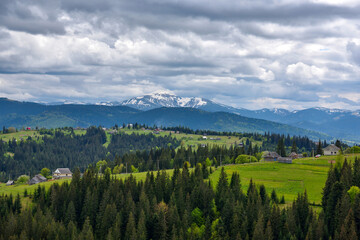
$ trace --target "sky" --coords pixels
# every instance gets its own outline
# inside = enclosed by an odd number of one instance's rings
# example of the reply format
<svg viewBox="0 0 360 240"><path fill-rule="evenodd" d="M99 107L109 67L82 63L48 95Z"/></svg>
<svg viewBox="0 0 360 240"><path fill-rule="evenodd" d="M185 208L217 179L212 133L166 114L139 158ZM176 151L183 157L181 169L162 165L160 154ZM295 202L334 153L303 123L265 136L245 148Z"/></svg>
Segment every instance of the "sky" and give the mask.
<svg viewBox="0 0 360 240"><path fill-rule="evenodd" d="M101 0L0 0L0 96L16 100L43 102L74 101L93 103L103 101L118 101L159 91L167 91L185 97L203 97L223 104L250 109L273 108L300 109L312 107L340 108L354 110L360 109L360 6L359 0L243 0L239 1L229 0Z"/></svg>

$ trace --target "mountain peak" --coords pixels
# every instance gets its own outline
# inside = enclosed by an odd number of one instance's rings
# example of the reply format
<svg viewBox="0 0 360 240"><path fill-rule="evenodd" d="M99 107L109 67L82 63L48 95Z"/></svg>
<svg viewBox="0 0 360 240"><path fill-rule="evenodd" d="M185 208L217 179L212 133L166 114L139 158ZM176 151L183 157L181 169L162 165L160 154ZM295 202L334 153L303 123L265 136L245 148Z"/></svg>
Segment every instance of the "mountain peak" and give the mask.
<svg viewBox="0 0 360 240"><path fill-rule="evenodd" d="M148 110L161 107L183 107L198 108L206 105L211 102L211 101L198 97L180 97L170 92L164 91L156 92L146 95L132 98L128 100L122 102L121 105L128 106L142 110Z"/></svg>

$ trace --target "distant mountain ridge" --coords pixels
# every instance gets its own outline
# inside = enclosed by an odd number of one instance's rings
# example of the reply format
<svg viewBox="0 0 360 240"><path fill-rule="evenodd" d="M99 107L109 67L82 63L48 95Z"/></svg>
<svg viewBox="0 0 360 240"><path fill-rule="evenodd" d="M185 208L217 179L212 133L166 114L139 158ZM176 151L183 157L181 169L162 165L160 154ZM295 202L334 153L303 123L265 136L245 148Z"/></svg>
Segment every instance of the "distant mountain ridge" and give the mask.
<svg viewBox="0 0 360 240"><path fill-rule="evenodd" d="M225 112L212 112L194 108L185 107L157 108L146 111L143 111L125 106L84 105L69 104L57 105L52 106L28 102L21 102L4 99L0 99L0 126L13 126L18 128L30 126L31 127L41 127L52 128L69 126L74 127L87 127L92 125L110 127L116 124L129 123L138 123L161 126L185 126L194 129L199 129L219 131L258 132L260 133L269 132L285 134L307 136L313 139L329 139L331 136L315 131L311 131L288 125L264 120L245 117L236 114Z"/></svg>
<svg viewBox="0 0 360 240"><path fill-rule="evenodd" d="M285 109L278 108L270 109L250 110L242 108L236 108L222 104L216 103L208 99L196 97L181 97L167 93L156 93L148 95L137 97L121 102L120 105L127 106L142 110L148 110L163 107L189 107L203 110L211 112L226 112L235 114L250 118L262 119L290 125L314 131L323 132L331 136L342 139L346 139L360 141L360 110L354 111L338 109L332 109L317 107L301 110L290 111Z"/></svg>
<svg viewBox="0 0 360 240"><path fill-rule="evenodd" d="M290 111L279 108L271 109L249 110L241 108L236 108L216 103L208 99L197 97L181 97L168 93L156 93L153 94L137 97L121 102L102 102L95 104L69 104L69 102L63 104L49 105L30 103L26 103L9 100L4 98L0 99L0 124L20 126L31 125L42 125L48 127L102 125L106 126L117 123L134 121L132 114L140 113L144 111L154 110L165 107L169 113L171 108L188 108L188 112L192 109L202 110L212 113L223 112L241 116L252 119L261 119L312 131L325 134L323 136L345 139L351 141L360 142L360 111L353 111L337 109L318 108L311 108L302 110ZM195 128L196 120L191 119L192 124L187 127ZM212 127L211 130L223 130L222 126ZM158 118L155 122L159 122L170 123L165 121L170 119L170 117L161 122ZM144 122L145 119L136 118L139 122ZM238 131L236 126L233 126L232 131ZM231 131L231 128L226 127L226 131ZM265 130L259 126L259 131ZM242 128L245 132L250 129ZM275 131L271 128L266 131ZM232 116L231 122L236 116ZM179 125L185 125L180 122ZM210 126L204 123L204 126Z"/></svg>

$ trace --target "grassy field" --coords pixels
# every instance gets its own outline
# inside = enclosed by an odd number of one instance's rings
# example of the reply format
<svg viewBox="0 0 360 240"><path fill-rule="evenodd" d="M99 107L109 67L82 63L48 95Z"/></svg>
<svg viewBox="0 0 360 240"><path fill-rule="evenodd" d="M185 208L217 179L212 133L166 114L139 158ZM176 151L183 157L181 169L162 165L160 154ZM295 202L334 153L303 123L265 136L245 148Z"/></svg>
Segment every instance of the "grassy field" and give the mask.
<svg viewBox="0 0 360 240"><path fill-rule="evenodd" d="M172 136L176 138L177 139L182 141L182 145L186 147L191 146L197 148L199 144L220 145L224 146L229 147L232 145L240 143L247 140L245 137L241 139L237 137L233 136L219 136L213 135L209 136L208 135L206 140L202 139L202 135L189 134L181 133L177 134L172 132ZM120 129L120 131L129 134L135 133L140 134L149 134L153 132L154 131L148 130L138 130L130 129L124 128L126 129ZM162 136L169 135L171 131L163 131L158 134L155 135L158 136ZM253 143L254 144L261 146L262 142L260 141L254 141L250 139ZM213 137L213 140L209 139ZM215 139L219 139L220 140L215 140Z"/></svg>
<svg viewBox="0 0 360 240"><path fill-rule="evenodd" d="M207 136L206 140L202 139L201 135L190 134L178 133L180 134L172 133L172 136L177 139L182 141L182 145L186 147L191 146L197 148L199 144L220 145L228 147L232 145L237 144L243 141L244 142L248 139L246 138L239 139L238 137L230 136ZM0 139L6 142L14 138L18 141L22 140L22 139L26 140L28 136L35 137L40 137L40 140L44 135L40 135L38 131L32 130L27 131L21 131L14 133L0 134ZM120 131L129 134L135 133L138 134L149 134L153 132L152 130L138 130L130 129L124 128L126 129L120 129ZM110 144L111 136L107 130L106 132L107 140L104 146L106 147ZM75 134L80 135L84 135L86 132L86 130L74 130ZM162 136L169 135L171 131L163 131L155 136ZM262 142L260 141L254 141L250 139L254 144L261 146ZM65 134L70 134L70 131L64 131ZM213 140L209 139L213 137ZM218 138L220 140L214 140Z"/></svg>
<svg viewBox="0 0 360 240"><path fill-rule="evenodd" d="M4 134L0 134L0 140L2 140L6 142L13 139L14 138L18 141L22 140L22 139L26 140L29 136L33 138L41 135L37 132L39 131L32 130L28 130L30 131L21 131L13 133Z"/></svg>
<svg viewBox="0 0 360 240"><path fill-rule="evenodd" d="M69 179L60 179L62 180L50 181L46 182L32 185L22 184L17 184L10 186L6 186L6 184L4 183L0 183L0 196L3 195L8 195L13 194L11 195L15 196L18 194L23 195L25 188L29 194L34 192L35 189L38 188L39 184L42 188L44 185L47 190L52 184L56 183L61 184L65 182L69 182L71 180Z"/></svg>
<svg viewBox="0 0 360 240"><path fill-rule="evenodd" d="M6 142L15 138L17 141L26 140L29 136L33 138L37 138L38 136L41 140L42 139L44 135L40 135L38 131L36 130L24 130L20 131L13 133L0 134L0 140L2 140ZM84 135L86 132L86 130L74 130L75 134L78 135ZM70 134L70 131L62 131L66 134ZM49 136L51 135L46 135Z"/></svg>
<svg viewBox="0 0 360 240"><path fill-rule="evenodd" d="M335 160L337 156L323 156L317 159L311 157L302 159L294 160L292 164L285 164L270 162L262 162L250 164L238 165L229 165L225 166L225 170L228 174L230 182L231 173L236 172L240 174L243 189L245 192L249 184L251 178L257 185L264 184L269 194L274 188L280 198L283 194L287 202L291 202L296 197L298 193L303 193L306 189L310 201L318 204L321 202L322 188L323 188L327 177L327 173L331 162ZM208 140L203 140L200 135L188 134L173 134L171 135L182 141L182 145L187 146L194 145L196 148L198 144L216 144L229 147L232 144L238 143L241 141L246 141L246 138L239 140L238 137L216 136L208 136ZM18 193L22 194L26 188L31 193L37 186L35 185L31 186L25 185L5 186L5 184L0 184L0 195L5 194L11 194L15 195ZM39 135L36 131L19 131L21 132L0 135L3 140L9 140L13 138L20 139L26 139L28 135L34 137ZM215 188L220 174L220 168L219 168L210 175L210 180ZM128 134L134 133L141 134L148 134L152 132L151 130L144 130L122 129L120 130ZM146 176L146 172L133 174L138 181L145 180ZM354 155L351 154L346 156L349 161L353 161L355 156L360 157L360 154ZM114 176L120 179L125 179L130 174L119 174ZM158 136L170 135L169 131L159 132ZM74 130L77 135L85 134L85 130ZM107 133L107 141L105 147L109 144L111 134ZM49 187L53 182L42 183L45 187ZM172 176L172 170L165 171ZM220 138L220 140L210 140L210 138ZM61 183L63 180L55 182Z"/></svg>
<svg viewBox="0 0 360 240"><path fill-rule="evenodd" d="M318 159L308 158L294 160L292 164L285 164L274 162L260 162L248 164L236 165L227 165L223 167L228 175L229 182L232 173L237 171L240 175L243 192L247 190L251 178L257 185L264 184L268 193L275 189L279 198L284 195L287 203L293 201L299 193L303 193L306 189L309 199L312 203L321 204L322 188L323 188L327 177L327 173L331 163L329 162L336 159L336 156L323 156ZM0 184L0 195L5 194L22 194L26 188L29 193L33 192L37 185L23 185L5 186L5 184ZM215 189L220 175L221 168L217 168L210 176L210 180ZM142 172L133 174L137 181L144 181L146 177L147 172ZM58 180L39 184L47 188L55 182L60 183L70 180ZM130 174L118 174L113 176L118 179L124 179L130 176ZM172 175L173 170L166 170L167 174ZM347 155L347 159L351 160L354 155ZM360 157L360 153L356 156ZM154 172L155 176L158 172Z"/></svg>
<svg viewBox="0 0 360 240"><path fill-rule="evenodd" d="M269 194L275 188L279 198L284 195L286 201L290 202L296 198L298 193L303 193L306 189L310 201L319 204L321 203L322 189L323 188L327 177L327 173L330 165L327 161L322 159L313 161L312 159L307 158L302 160L297 160L292 164L285 164L274 162L261 162L249 164L235 165L228 165L224 166L225 172L227 173L229 182L233 172L238 172L240 175L243 192L247 190L250 180L252 178L256 185L264 184ZM219 167L211 174L209 178L214 188L216 187L220 174L222 168ZM147 172L133 174L137 181L145 180ZM116 178L124 179L130 176L130 174L117 174ZM165 170L171 176L174 170ZM331 159L335 159L333 156Z"/></svg>

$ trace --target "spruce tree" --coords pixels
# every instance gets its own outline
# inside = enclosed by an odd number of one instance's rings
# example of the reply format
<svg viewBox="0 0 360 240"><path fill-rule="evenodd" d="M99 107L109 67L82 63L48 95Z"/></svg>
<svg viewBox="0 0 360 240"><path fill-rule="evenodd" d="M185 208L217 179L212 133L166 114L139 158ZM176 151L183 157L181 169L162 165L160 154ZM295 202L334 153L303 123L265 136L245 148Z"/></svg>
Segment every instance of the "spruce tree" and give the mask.
<svg viewBox="0 0 360 240"><path fill-rule="evenodd" d="M340 182L343 183L344 186L346 191L349 190L352 185L352 169L350 164L348 164L346 157L341 170L341 175Z"/></svg>
<svg viewBox="0 0 360 240"><path fill-rule="evenodd" d="M125 238L125 239L132 240L136 240L137 238L136 229L135 218L132 211L130 213L126 227Z"/></svg>
<svg viewBox="0 0 360 240"><path fill-rule="evenodd" d="M265 231L264 240L272 240L274 239L272 230L270 220L267 222L267 225Z"/></svg>
<svg viewBox="0 0 360 240"><path fill-rule="evenodd" d="M141 210L139 219L138 223L137 232L137 239L140 240L146 240L147 238L146 228L145 215L143 210Z"/></svg>
<svg viewBox="0 0 360 240"><path fill-rule="evenodd" d="M322 144L320 140L319 139L317 146L316 154L324 155L323 154Z"/></svg>
<svg viewBox="0 0 360 240"><path fill-rule="evenodd" d="M353 181L352 181L354 186L356 186L360 187L360 159L357 158L359 157L356 157L353 165Z"/></svg>
<svg viewBox="0 0 360 240"><path fill-rule="evenodd" d="M263 215L261 215L258 220L255 226L254 232L253 234L253 238L251 239L256 240L263 240L265 239L264 232L264 219Z"/></svg>
<svg viewBox="0 0 360 240"><path fill-rule="evenodd" d="M340 234L339 236L339 240L356 240L358 239L355 227L355 224L354 217L352 209L350 209L346 218L341 228Z"/></svg>
<svg viewBox="0 0 360 240"><path fill-rule="evenodd" d="M291 151L292 152L298 153L296 152L298 152L297 149L296 142L297 141L293 140Z"/></svg>
<svg viewBox="0 0 360 240"><path fill-rule="evenodd" d="M94 237L92 227L90 224L90 220L89 217L87 217L84 223L82 231L80 235L80 238L78 239L85 240L94 240Z"/></svg>
<svg viewBox="0 0 360 240"><path fill-rule="evenodd" d="M278 142L277 148L277 152L280 156L284 157L286 156L286 152L284 142L284 138L280 138Z"/></svg>

